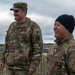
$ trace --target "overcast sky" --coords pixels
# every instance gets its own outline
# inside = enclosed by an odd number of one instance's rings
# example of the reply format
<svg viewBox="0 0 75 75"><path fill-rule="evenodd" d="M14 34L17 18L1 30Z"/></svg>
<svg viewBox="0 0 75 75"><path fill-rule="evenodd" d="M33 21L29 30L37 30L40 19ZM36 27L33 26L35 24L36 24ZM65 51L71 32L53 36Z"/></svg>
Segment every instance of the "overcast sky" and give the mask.
<svg viewBox="0 0 75 75"><path fill-rule="evenodd" d="M0 0L0 43L4 43L5 39L6 32L10 24L14 21L13 12L9 9L13 7L13 3L17 2L18 1L26 2L28 5L28 10L27 17L28 17L37 22L39 25L42 31L43 41L45 43L54 43L55 38L54 35L53 28L55 19L60 15L65 14L67 14L74 15L75 18L75 1L75 0L22 0L24 1L20 0ZM73 34L75 35L75 30Z"/></svg>

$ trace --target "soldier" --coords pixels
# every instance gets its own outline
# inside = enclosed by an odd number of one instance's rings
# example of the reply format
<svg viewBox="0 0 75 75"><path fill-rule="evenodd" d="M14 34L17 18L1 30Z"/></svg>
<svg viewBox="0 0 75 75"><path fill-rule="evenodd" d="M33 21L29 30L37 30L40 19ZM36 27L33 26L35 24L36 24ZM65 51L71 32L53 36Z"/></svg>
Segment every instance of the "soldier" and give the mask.
<svg viewBox="0 0 75 75"><path fill-rule="evenodd" d="M16 21L12 23L11 24L8 29L5 40L5 45L4 49L3 54L0 65L0 69L2 67L4 67L3 70L2 75L33 75L35 73L37 66L38 66L41 59L42 47L43 43L42 38L41 30L38 24L33 21L30 19L26 17L27 11L27 3L21 2L16 2L18 3L14 3L13 8L9 9L12 10L14 12L14 16ZM4 66L3 65L4 63Z"/></svg>
<svg viewBox="0 0 75 75"><path fill-rule="evenodd" d="M75 75L75 42L72 32L73 34L73 32L75 25L75 21L73 16L72 15L62 14L64 15L60 15L55 21L54 28L55 38L56 36L55 44L51 50L48 55L48 75Z"/></svg>

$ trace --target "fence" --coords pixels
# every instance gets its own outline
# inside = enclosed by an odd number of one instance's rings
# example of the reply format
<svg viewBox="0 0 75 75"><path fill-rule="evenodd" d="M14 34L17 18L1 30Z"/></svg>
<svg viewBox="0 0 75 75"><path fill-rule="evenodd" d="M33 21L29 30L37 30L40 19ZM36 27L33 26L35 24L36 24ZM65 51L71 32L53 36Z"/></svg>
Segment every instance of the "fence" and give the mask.
<svg viewBox="0 0 75 75"><path fill-rule="evenodd" d="M39 65L35 74L33 75L47 75L47 53L43 53L42 55L42 59Z"/></svg>

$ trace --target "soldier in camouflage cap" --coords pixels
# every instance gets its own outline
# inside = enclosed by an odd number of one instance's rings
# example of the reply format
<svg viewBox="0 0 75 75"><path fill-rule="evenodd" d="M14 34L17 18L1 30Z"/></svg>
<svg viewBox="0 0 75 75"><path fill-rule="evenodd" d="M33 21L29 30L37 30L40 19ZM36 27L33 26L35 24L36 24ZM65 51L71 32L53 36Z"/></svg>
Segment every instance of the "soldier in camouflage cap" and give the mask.
<svg viewBox="0 0 75 75"><path fill-rule="evenodd" d="M12 10L23 10L21 9L26 10L27 8L27 3L21 2L16 2L18 3L14 3L13 8L9 9Z"/></svg>
<svg viewBox="0 0 75 75"><path fill-rule="evenodd" d="M72 33L73 33L73 32L75 25L75 20L73 16L72 15L62 14L64 15L60 15L55 21L54 27L54 31L56 39L55 41L56 45L55 43L52 49L51 49L48 55L48 75L75 75L75 40Z"/></svg>
<svg viewBox="0 0 75 75"><path fill-rule="evenodd" d="M27 4L23 2L17 2L16 4L15 2L13 8L9 9L12 10L14 12L14 16L16 21L15 21L12 23L11 24L8 29L7 32L5 40L5 45L2 58L1 60L2 62L0 63L0 67L4 67L3 69L2 75L33 75L35 73L36 69L39 64L41 59L42 47L43 46L42 35L41 30L38 24L33 21L29 18L26 17L27 11ZM4 63L4 66L3 65Z"/></svg>

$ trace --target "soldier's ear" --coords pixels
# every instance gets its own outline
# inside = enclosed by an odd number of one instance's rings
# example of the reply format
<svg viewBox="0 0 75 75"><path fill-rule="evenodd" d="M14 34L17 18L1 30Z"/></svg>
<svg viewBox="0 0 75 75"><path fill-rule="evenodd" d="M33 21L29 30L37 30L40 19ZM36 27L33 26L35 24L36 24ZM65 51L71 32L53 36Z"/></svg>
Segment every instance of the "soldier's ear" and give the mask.
<svg viewBox="0 0 75 75"><path fill-rule="evenodd" d="M24 10L22 11L25 16L27 14L26 10Z"/></svg>

